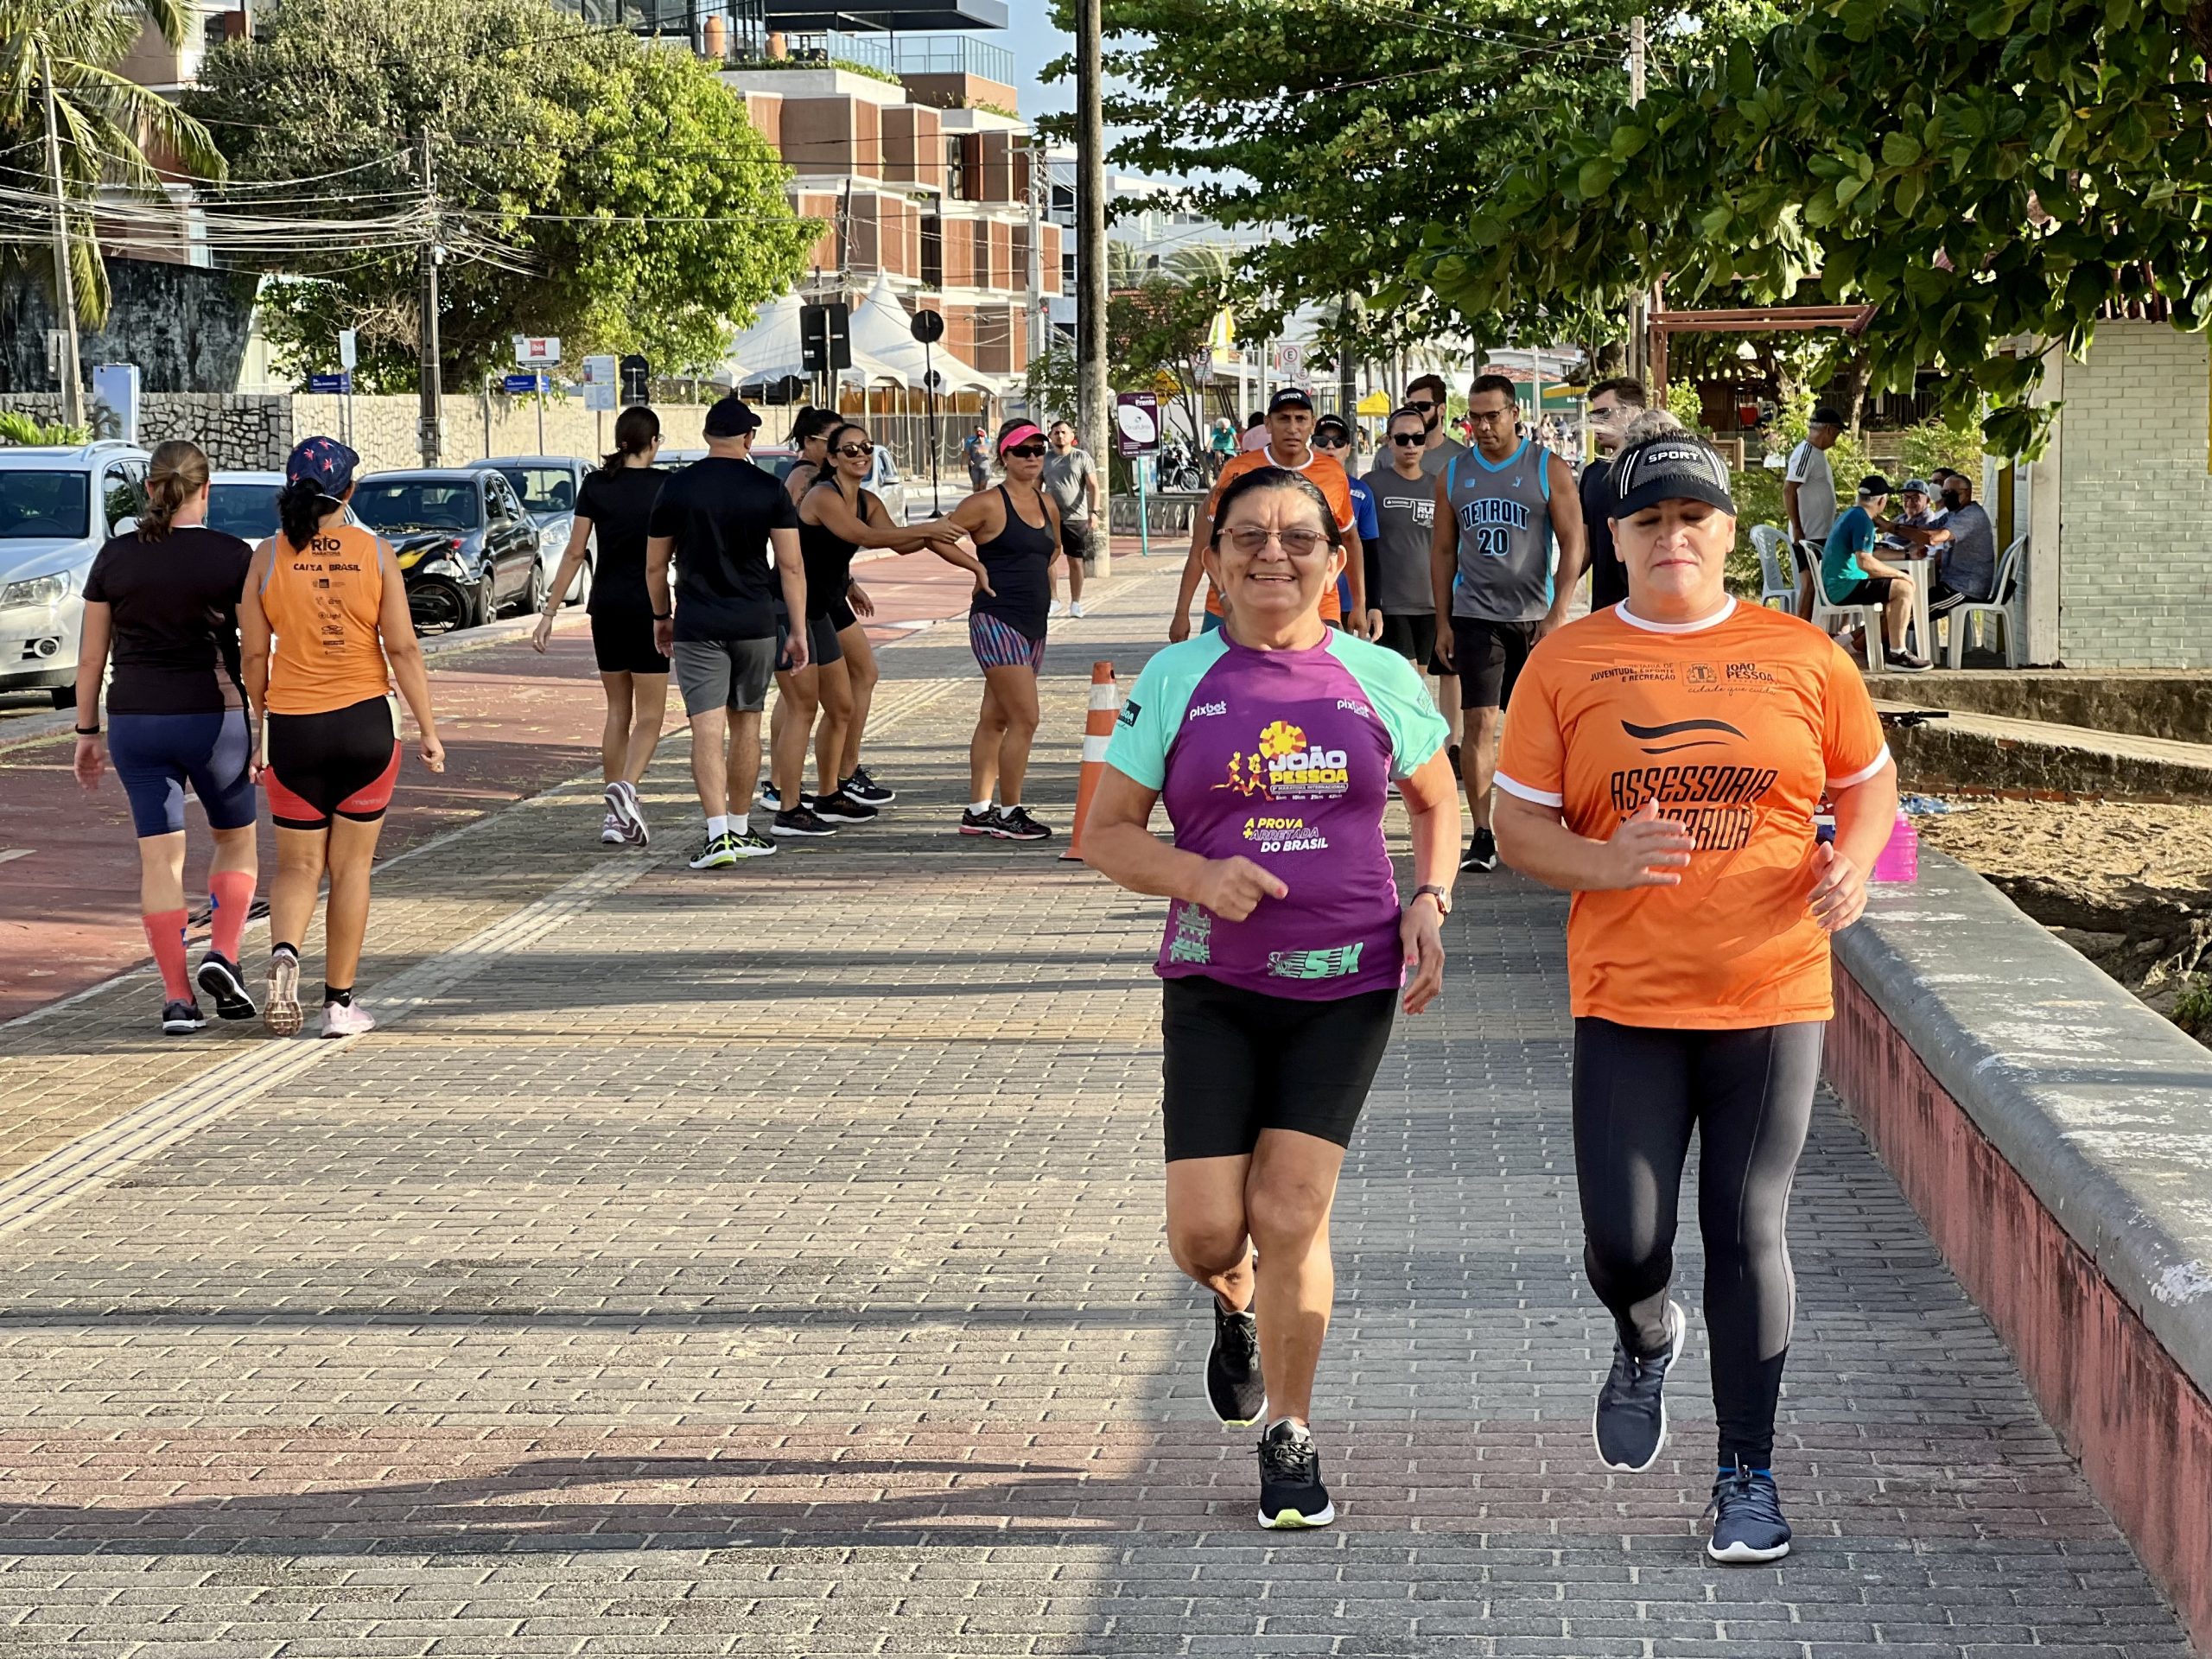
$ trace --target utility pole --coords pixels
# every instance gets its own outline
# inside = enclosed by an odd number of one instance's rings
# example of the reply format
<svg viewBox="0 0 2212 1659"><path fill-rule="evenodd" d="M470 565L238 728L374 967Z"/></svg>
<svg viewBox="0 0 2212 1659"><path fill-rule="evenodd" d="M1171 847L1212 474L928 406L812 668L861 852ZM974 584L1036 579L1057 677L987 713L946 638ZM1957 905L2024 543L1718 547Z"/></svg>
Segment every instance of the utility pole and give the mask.
<svg viewBox="0 0 2212 1659"><path fill-rule="evenodd" d="M41 42L39 52L43 101L47 157L54 197L54 233L56 293L66 346L61 371L61 404L63 423L75 427L84 421L78 324L73 289L71 241L59 143L50 58Z"/></svg>
<svg viewBox="0 0 2212 1659"><path fill-rule="evenodd" d="M420 251L419 446L423 465L433 468L442 462L442 391L440 362L438 268L442 251L435 192L431 131L426 124L419 132L421 172L423 190L430 211L427 238Z"/></svg>
<svg viewBox="0 0 2212 1659"><path fill-rule="evenodd" d="M1630 301L1626 363L1629 373L1641 379L1648 373L1648 308L1645 296L1640 292ZM1630 100L1632 106L1640 105L1645 97L1647 73L1647 42L1645 17L1639 14L1629 20L1629 57Z"/></svg>
<svg viewBox="0 0 2212 1659"><path fill-rule="evenodd" d="M1080 442L1106 472L1113 432L1109 407L1106 199L1103 111L1103 0L1076 0L1078 298L1077 302L1077 429ZM1105 534L1096 540L1096 575L1103 578L1110 572L1111 520Z"/></svg>
<svg viewBox="0 0 2212 1659"><path fill-rule="evenodd" d="M1028 235L1027 282L1027 292L1024 334L1025 364L1034 364L1047 333L1043 318L1044 306L1041 258L1042 201L1048 168L1047 153L1033 129L1027 148L1028 161L1027 174Z"/></svg>

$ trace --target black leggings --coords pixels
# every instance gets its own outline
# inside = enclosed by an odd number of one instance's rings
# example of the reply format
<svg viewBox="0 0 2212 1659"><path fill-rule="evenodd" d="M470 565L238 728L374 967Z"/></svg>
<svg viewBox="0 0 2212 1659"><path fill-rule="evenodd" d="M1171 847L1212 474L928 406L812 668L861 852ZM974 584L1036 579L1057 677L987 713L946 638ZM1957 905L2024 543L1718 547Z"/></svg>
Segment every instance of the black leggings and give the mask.
<svg viewBox="0 0 2212 1659"><path fill-rule="evenodd" d="M1778 1397L1794 1313L1794 1282L1785 1235L1790 1186L1808 1128L1825 1025L1814 1021L1730 1031L1629 1027L1597 1018L1577 1019L1573 1088L1574 1143L1589 1282L1614 1317L1622 1345L1638 1357L1663 1352L1681 1183L1694 1127L1701 1139L1699 1220L1706 1251L1705 1300L1721 1464L1769 1467Z"/></svg>

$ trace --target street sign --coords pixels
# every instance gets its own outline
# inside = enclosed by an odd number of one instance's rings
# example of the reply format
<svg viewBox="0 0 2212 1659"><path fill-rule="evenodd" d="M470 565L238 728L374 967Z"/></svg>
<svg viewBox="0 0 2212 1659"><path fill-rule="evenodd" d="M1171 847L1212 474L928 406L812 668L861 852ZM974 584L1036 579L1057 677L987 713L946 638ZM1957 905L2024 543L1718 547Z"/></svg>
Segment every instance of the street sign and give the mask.
<svg viewBox="0 0 2212 1659"><path fill-rule="evenodd" d="M948 383L944 372L932 368L926 371L923 378L925 389L933 394L942 395L948 390Z"/></svg>
<svg viewBox="0 0 2212 1659"><path fill-rule="evenodd" d="M1157 396L1163 397L1171 397L1179 394L1182 387L1174 375L1164 369L1155 372L1153 381L1153 390Z"/></svg>
<svg viewBox="0 0 2212 1659"><path fill-rule="evenodd" d="M619 364L621 401L628 404L644 404L650 400L651 365L644 355L633 354L623 356Z"/></svg>
<svg viewBox="0 0 2212 1659"><path fill-rule="evenodd" d="M612 410L617 407L618 367L616 358L611 354L588 355L583 360L584 406L587 410L600 412Z"/></svg>
<svg viewBox="0 0 2212 1659"><path fill-rule="evenodd" d="M513 338L514 360L519 367L548 366L558 364L561 359L561 343L558 337L548 336L541 337L517 336Z"/></svg>
<svg viewBox="0 0 2212 1659"><path fill-rule="evenodd" d="M931 309L918 310L911 321L910 331L915 341L926 345L933 344L941 340L944 332L944 321L940 314Z"/></svg>
<svg viewBox="0 0 2212 1659"><path fill-rule="evenodd" d="M529 394L545 391L548 377L537 373L512 373L503 377L502 390L510 394Z"/></svg>
<svg viewBox="0 0 2212 1659"><path fill-rule="evenodd" d="M338 356L341 368L350 371L357 366L357 331L352 327L340 330L337 337Z"/></svg>
<svg viewBox="0 0 2212 1659"><path fill-rule="evenodd" d="M849 330L850 307L842 302L801 306L802 370L809 375L829 374L851 367Z"/></svg>
<svg viewBox="0 0 2212 1659"><path fill-rule="evenodd" d="M1116 412L1116 439L1118 453L1126 458L1156 453L1160 443L1159 397L1154 391L1136 391L1118 393Z"/></svg>
<svg viewBox="0 0 2212 1659"><path fill-rule="evenodd" d="M1283 376L1295 380L1300 378L1305 364L1305 351L1302 345L1295 342L1282 342L1275 349L1275 366L1278 372Z"/></svg>
<svg viewBox="0 0 2212 1659"><path fill-rule="evenodd" d="M324 394L347 394L352 391L350 371L334 373L311 374L308 389L311 393Z"/></svg>

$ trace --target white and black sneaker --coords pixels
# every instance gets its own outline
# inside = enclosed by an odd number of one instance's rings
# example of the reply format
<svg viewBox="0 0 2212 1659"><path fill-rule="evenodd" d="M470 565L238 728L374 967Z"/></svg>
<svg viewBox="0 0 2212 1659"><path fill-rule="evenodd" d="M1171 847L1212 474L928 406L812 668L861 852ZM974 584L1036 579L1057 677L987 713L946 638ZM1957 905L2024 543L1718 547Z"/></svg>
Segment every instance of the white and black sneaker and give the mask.
<svg viewBox="0 0 2212 1659"><path fill-rule="evenodd" d="M1472 831L1469 849L1459 867L1461 873L1489 873L1495 870L1499 861L1497 849L1493 833L1488 827L1478 827Z"/></svg>
<svg viewBox="0 0 2212 1659"><path fill-rule="evenodd" d="M252 1020L259 1011L244 983L242 973L237 964L211 950L203 957L195 975L199 988L211 995L218 1017L225 1020Z"/></svg>
<svg viewBox="0 0 2212 1659"><path fill-rule="evenodd" d="M1255 1317L1249 1311L1233 1312L1224 1307L1214 1300L1214 1338L1206 1368L1206 1388L1210 1403L1223 1424L1232 1427L1248 1427L1264 1419L1268 1401L1260 1359Z"/></svg>
<svg viewBox="0 0 2212 1659"><path fill-rule="evenodd" d="M175 1000L165 1002L162 1016L162 1030L165 1035L182 1035L197 1032L204 1028L207 1023L196 1003L189 1000Z"/></svg>
<svg viewBox="0 0 2212 1659"><path fill-rule="evenodd" d="M688 868L694 870L728 868L735 863L739 855L734 836L726 831L721 834L707 837L700 849L688 861Z"/></svg>
<svg viewBox="0 0 2212 1659"><path fill-rule="evenodd" d="M776 813L770 827L770 833L778 838L818 837L832 836L839 833L836 826L826 822L808 805L803 804L796 808Z"/></svg>
<svg viewBox="0 0 2212 1659"><path fill-rule="evenodd" d="M1707 1512L1714 1518L1706 1552L1712 1560L1726 1564L1758 1564L1777 1560L1790 1553L1792 1533L1780 1506L1778 1491L1770 1471L1750 1469L1740 1463L1719 1471Z"/></svg>
<svg viewBox="0 0 2212 1659"><path fill-rule="evenodd" d="M783 809L783 800L779 789L772 782L763 782L759 790L759 798L761 804L772 813L780 812ZM814 795L802 791L798 798L802 808L810 809L815 806L817 798Z"/></svg>
<svg viewBox="0 0 2212 1659"><path fill-rule="evenodd" d="M603 796L608 810L608 817L620 831L622 839L642 848L650 844L650 833L635 787L626 779L618 779L606 786Z"/></svg>
<svg viewBox="0 0 2212 1659"><path fill-rule="evenodd" d="M851 799L864 804L880 808L892 803L897 798L895 791L877 783L863 767L856 767L853 774L841 782L840 791Z"/></svg>
<svg viewBox="0 0 2212 1659"><path fill-rule="evenodd" d="M1000 834L1003 838L1027 842L1048 840L1054 833L1051 828L1031 817L1025 807L1019 804L1001 810L999 815Z"/></svg>
<svg viewBox="0 0 2212 1659"><path fill-rule="evenodd" d="M1630 1356L1617 1338L1611 1371L1600 1389L1592 1419L1593 1437L1600 1459L1611 1469L1633 1472L1650 1468L1665 1445L1668 1427L1663 1390L1668 1373L1682 1351L1688 1323L1680 1306L1669 1300L1665 1310L1669 1338L1664 1352L1644 1359Z"/></svg>
<svg viewBox="0 0 2212 1659"><path fill-rule="evenodd" d="M1307 1427L1281 1419L1268 1429L1258 1446L1262 1486L1259 1523L1270 1529L1298 1529L1327 1526L1334 1521L1335 1510L1321 1477L1319 1460Z"/></svg>
<svg viewBox="0 0 2212 1659"><path fill-rule="evenodd" d="M625 845L626 838L621 822L613 811L610 810L604 814L600 838L601 843L604 845Z"/></svg>
<svg viewBox="0 0 2212 1659"><path fill-rule="evenodd" d="M837 792L816 798L812 810L816 816L826 822L836 824L855 824L874 822L880 817L879 810L852 798L841 788Z"/></svg>

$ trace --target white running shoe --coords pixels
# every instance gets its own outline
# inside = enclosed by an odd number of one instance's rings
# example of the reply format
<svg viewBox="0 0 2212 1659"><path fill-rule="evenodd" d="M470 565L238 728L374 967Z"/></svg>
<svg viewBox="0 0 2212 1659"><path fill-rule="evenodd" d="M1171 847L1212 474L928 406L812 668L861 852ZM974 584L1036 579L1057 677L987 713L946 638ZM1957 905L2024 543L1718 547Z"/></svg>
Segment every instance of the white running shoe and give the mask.
<svg viewBox="0 0 2212 1659"><path fill-rule="evenodd" d="M305 1019L298 998L299 965L296 958L286 951L276 951L270 958L262 1012L265 1027L274 1035L289 1037L301 1031Z"/></svg>
<svg viewBox="0 0 2212 1659"><path fill-rule="evenodd" d="M626 839L623 825L617 814L611 810L604 816L600 840L602 844L615 845L623 844Z"/></svg>
<svg viewBox="0 0 2212 1659"><path fill-rule="evenodd" d="M1065 613L1067 607L1061 601L1055 599L1049 603L1048 616L1057 616Z"/></svg>
<svg viewBox="0 0 2212 1659"><path fill-rule="evenodd" d="M322 1011L320 1035L327 1039L348 1037L365 1033L373 1029L376 1022L368 1009L360 1002L356 1001L349 1003L326 1002Z"/></svg>
<svg viewBox="0 0 2212 1659"><path fill-rule="evenodd" d="M1070 608L1070 614L1075 618L1084 618L1087 613L1083 601L1077 601L1073 602Z"/></svg>

